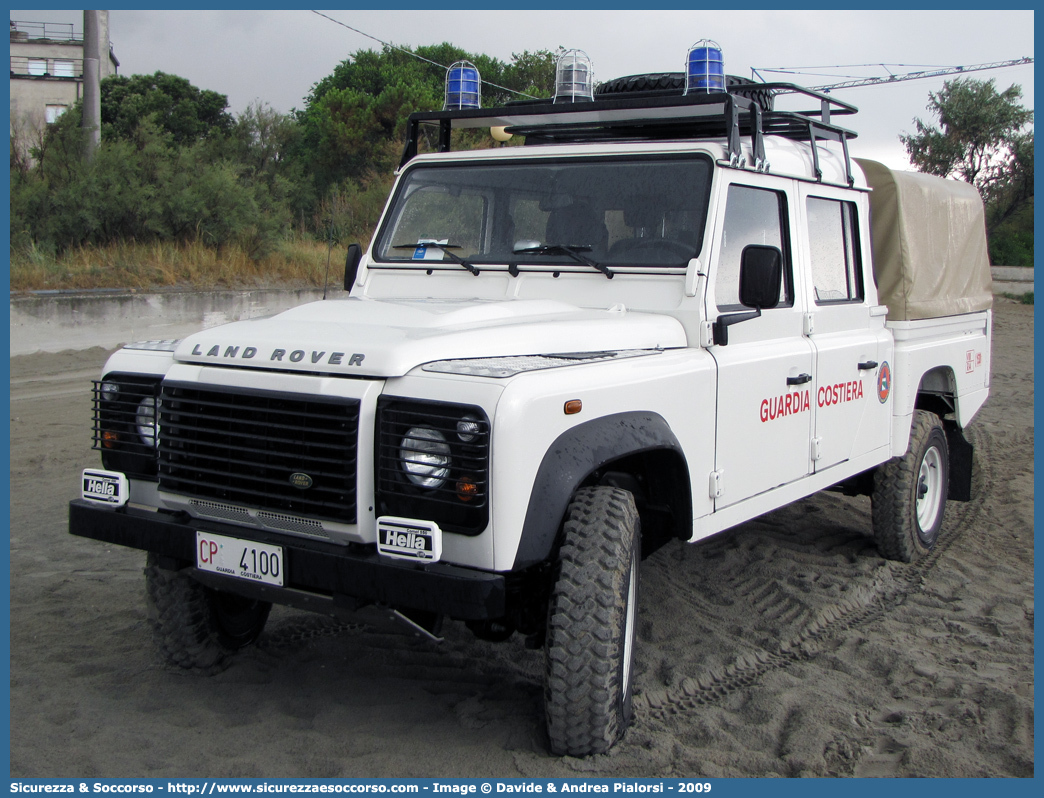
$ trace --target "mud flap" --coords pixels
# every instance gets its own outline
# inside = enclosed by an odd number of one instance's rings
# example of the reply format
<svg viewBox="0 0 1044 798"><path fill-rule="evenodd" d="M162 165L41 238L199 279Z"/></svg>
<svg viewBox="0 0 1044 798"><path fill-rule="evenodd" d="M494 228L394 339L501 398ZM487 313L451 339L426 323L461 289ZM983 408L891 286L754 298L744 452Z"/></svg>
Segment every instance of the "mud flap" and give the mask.
<svg viewBox="0 0 1044 798"><path fill-rule="evenodd" d="M960 428L947 424L945 429L949 454L949 474L947 500L966 502L971 500L972 473L974 454L974 446L968 442Z"/></svg>

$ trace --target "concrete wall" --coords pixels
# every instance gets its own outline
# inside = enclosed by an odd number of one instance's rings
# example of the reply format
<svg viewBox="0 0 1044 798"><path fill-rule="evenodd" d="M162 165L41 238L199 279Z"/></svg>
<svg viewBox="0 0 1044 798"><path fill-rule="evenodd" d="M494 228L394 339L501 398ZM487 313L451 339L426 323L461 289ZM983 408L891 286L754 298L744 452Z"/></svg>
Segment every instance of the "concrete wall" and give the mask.
<svg viewBox="0 0 1044 798"><path fill-rule="evenodd" d="M994 285L993 289L996 294L1006 293L1021 294L1034 291L1034 272L1033 268L995 266L991 268Z"/></svg>
<svg viewBox="0 0 1044 798"><path fill-rule="evenodd" d="M136 341L180 338L199 330L234 321L271 315L301 304L322 299L322 288L306 289L136 293L115 291L73 292L40 292L12 297L10 303L10 353L12 357L41 351L54 352L98 346L109 348ZM1021 293L1033 291L1033 269L993 267L994 293ZM327 294L331 297L343 295L340 287L331 287Z"/></svg>
<svg viewBox="0 0 1044 798"><path fill-rule="evenodd" d="M155 293L101 292L40 292L12 297L10 303L10 353L12 357L40 351L53 352L97 346L112 348L129 342L181 338L196 331L229 322L271 315L301 304L322 299L322 289L294 289L290 290L250 290L195 292L174 291ZM344 292L338 287L329 288L328 296L340 296Z"/></svg>

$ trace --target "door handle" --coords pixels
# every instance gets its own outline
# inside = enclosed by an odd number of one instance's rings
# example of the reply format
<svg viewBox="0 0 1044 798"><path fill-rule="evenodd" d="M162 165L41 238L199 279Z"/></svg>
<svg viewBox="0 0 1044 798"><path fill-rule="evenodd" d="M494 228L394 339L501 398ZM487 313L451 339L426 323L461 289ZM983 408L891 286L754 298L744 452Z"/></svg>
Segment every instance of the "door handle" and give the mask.
<svg viewBox="0 0 1044 798"><path fill-rule="evenodd" d="M806 372L797 376L787 378L787 385L799 385L807 383L812 380L812 376Z"/></svg>
<svg viewBox="0 0 1044 798"><path fill-rule="evenodd" d="M863 362L858 363L858 370L870 370L875 369L879 365L877 361L870 360Z"/></svg>

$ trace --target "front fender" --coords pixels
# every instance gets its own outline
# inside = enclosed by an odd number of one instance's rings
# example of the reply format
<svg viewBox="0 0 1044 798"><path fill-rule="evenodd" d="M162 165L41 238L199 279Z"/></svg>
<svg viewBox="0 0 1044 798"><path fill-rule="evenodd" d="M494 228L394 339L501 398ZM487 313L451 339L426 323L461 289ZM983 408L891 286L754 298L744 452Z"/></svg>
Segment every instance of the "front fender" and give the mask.
<svg viewBox="0 0 1044 798"><path fill-rule="evenodd" d="M657 450L673 450L685 462L680 443L662 416L650 412L626 412L606 416L580 424L562 433L547 450L537 471L513 568L520 569L544 561L551 552L563 518L572 495L594 471L622 457Z"/></svg>

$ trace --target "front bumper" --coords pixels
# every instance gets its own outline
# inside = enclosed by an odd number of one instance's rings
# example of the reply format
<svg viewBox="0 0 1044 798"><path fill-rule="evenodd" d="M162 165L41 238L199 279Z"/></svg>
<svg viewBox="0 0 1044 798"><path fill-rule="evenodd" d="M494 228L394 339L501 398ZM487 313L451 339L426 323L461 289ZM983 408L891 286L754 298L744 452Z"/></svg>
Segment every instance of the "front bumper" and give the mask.
<svg viewBox="0 0 1044 798"><path fill-rule="evenodd" d="M444 563L420 564L391 562L378 556L373 547L357 545L347 546L288 537L222 523L161 514L129 507L113 509L74 499L69 506L69 534L156 553L172 568L194 567L197 529L284 548L286 567L285 585L281 588L193 570L208 585L226 591L311 610L335 612L339 608L349 611L371 604L436 613L460 620L500 619L506 615L506 580L504 575L473 570Z"/></svg>

